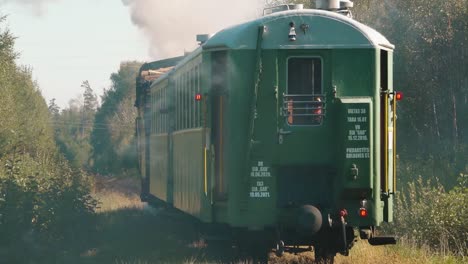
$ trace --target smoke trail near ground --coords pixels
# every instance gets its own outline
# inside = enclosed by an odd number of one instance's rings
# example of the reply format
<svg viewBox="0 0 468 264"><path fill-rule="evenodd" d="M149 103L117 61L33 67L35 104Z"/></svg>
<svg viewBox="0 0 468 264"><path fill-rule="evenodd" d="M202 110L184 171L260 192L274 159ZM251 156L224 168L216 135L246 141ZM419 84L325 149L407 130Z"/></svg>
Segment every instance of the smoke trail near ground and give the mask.
<svg viewBox="0 0 468 264"><path fill-rule="evenodd" d="M221 0L174 0L170 1L164 0L122 0L123 3L130 8L132 22L139 27L150 40L150 56L155 59L159 59L172 56L182 55L184 51L190 51L196 47L196 34L209 34L214 33L228 26L236 24L258 16L261 14L264 1L260 0L239 0L235 1Z"/></svg>
<svg viewBox="0 0 468 264"><path fill-rule="evenodd" d="M26 8L31 9L32 12L37 15L42 15L45 10L45 5L49 3L61 1L59 0L0 0L0 6L4 4L13 4L25 6Z"/></svg>

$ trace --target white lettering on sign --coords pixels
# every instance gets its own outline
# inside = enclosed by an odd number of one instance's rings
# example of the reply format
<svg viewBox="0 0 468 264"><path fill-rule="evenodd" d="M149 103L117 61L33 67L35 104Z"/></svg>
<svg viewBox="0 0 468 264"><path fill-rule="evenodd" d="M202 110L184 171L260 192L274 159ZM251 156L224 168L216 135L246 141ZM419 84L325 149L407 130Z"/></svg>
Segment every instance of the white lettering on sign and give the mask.
<svg viewBox="0 0 468 264"><path fill-rule="evenodd" d="M351 141L368 141L367 130L363 130L360 125L355 125L353 131L352 129L348 131L348 140Z"/></svg>
<svg viewBox="0 0 468 264"><path fill-rule="evenodd" d="M359 122L362 123L366 123L367 121L367 117L347 117L348 124L349 123L355 123Z"/></svg>
<svg viewBox="0 0 468 264"><path fill-rule="evenodd" d="M249 193L250 198L270 198L269 187L264 185L266 184L262 181L257 181L256 184L256 186L252 186L251 188L250 195Z"/></svg>
<svg viewBox="0 0 468 264"><path fill-rule="evenodd" d="M370 158L370 148L366 147L361 147L363 148L347 148L346 151L346 158L349 159L354 159L363 158L367 159Z"/></svg>
<svg viewBox="0 0 468 264"><path fill-rule="evenodd" d="M355 109L350 108L349 110L348 108L348 114L366 114L366 110L365 108Z"/></svg>
<svg viewBox="0 0 468 264"><path fill-rule="evenodd" d="M345 155L346 159L370 159L369 137L368 114L367 108L363 108L363 106L354 105L353 108L347 108L347 115L346 119L347 123L347 133L346 137L348 144L351 143L353 147L350 146L346 148L346 152Z"/></svg>
<svg viewBox="0 0 468 264"><path fill-rule="evenodd" d="M271 177L271 174L269 170L270 168L266 166L264 166L264 162L262 161L258 161L257 166L252 166L250 176L253 177Z"/></svg>

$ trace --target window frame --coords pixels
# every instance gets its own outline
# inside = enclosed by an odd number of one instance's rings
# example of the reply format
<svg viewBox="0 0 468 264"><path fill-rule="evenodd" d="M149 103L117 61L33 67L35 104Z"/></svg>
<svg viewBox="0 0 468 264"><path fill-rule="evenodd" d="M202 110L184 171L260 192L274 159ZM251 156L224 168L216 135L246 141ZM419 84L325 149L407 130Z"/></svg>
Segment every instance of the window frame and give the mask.
<svg viewBox="0 0 468 264"><path fill-rule="evenodd" d="M317 96L321 96L325 100L324 85L324 60L322 56L316 55L294 55L286 57L285 74L286 75L285 82L285 95L295 95L293 94L289 94L289 65L290 59L302 58L303 59L318 59L320 62L320 92L322 93L316 94L314 93L310 94L302 94L304 95ZM320 121L321 122L305 124L301 123L299 124L289 123L287 117L285 120L286 125L290 127L309 127L322 126L324 122L324 117L323 115ZM322 105L323 108L322 111L325 112L325 103L323 100Z"/></svg>

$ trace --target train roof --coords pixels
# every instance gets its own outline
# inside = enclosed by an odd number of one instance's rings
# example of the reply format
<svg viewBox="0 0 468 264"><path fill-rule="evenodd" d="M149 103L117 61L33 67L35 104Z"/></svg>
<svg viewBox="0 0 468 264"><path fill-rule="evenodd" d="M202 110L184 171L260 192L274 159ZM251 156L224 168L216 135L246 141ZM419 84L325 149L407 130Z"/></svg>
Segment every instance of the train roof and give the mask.
<svg viewBox="0 0 468 264"><path fill-rule="evenodd" d="M336 48L381 48L393 50L394 46L381 34L375 30L359 22L344 15L329 11L310 9L303 9L301 10L295 10L279 12L245 23L230 27L217 33L203 45L203 50L214 49L256 49L257 42L258 26L265 26L265 32L263 36L262 49L287 49L291 48L302 49L312 49L323 48L327 49ZM290 26L290 22L294 22L297 38L295 42L291 42L288 37ZM302 24L309 26L304 32L301 26Z"/></svg>
<svg viewBox="0 0 468 264"><path fill-rule="evenodd" d="M147 63L144 63L140 69L140 71L144 71L158 69L162 68L173 67L174 66L185 58L185 56L178 56L180 57L176 57L160 60L156 61Z"/></svg>

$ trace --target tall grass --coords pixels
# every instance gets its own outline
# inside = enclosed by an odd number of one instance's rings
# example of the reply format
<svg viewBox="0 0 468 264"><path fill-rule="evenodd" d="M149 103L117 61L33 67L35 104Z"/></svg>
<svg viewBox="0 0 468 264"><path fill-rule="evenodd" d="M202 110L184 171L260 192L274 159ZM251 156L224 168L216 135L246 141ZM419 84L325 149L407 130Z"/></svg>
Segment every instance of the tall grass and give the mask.
<svg viewBox="0 0 468 264"><path fill-rule="evenodd" d="M44 247L35 249L34 258L22 259L14 263L75 263L92 264L110 263L114 264L193 263L252 263L248 255L242 254L234 247L227 245L205 243L198 233L197 225L182 215L161 209L152 209L145 204L140 202L137 192L121 192L122 187L132 184L126 181L110 181L103 187L96 187L92 197L100 202L87 228L82 225L69 225L68 228L73 236L63 240L61 247L48 251ZM348 257L337 255L335 263L406 263L410 264L419 263L468 263L459 253L455 254L453 250L438 250L434 252L433 244L417 241L408 234L397 246L372 247L365 241L358 241L353 248ZM272 252L269 256L269 263L293 263L297 264L314 262L314 253L310 251L295 255L287 253L281 258L276 257ZM440 201L447 201L442 198L446 193L436 188L425 189L414 185L414 192L421 192L425 195L434 192L438 192ZM428 199L409 198L411 202L401 203L398 208L408 209L410 205L418 207L417 201L423 202ZM409 228L410 224L410 219L399 220L394 227ZM412 223L422 223L422 219L413 215ZM414 211L423 212L430 209L425 207ZM422 194L407 197L417 197Z"/></svg>
<svg viewBox="0 0 468 264"><path fill-rule="evenodd" d="M462 258L468 255L468 175L461 174L458 181L458 186L447 192L439 182L424 181L420 178L415 182L409 183L403 191L398 193L395 210L395 223L388 228L404 240L406 244L421 248L428 248L432 252L436 253L442 256L447 255L456 255Z"/></svg>
<svg viewBox="0 0 468 264"><path fill-rule="evenodd" d="M119 193L106 192L98 194L101 204L98 215L102 222L102 227L107 229L103 237L114 236L118 233L122 236L112 243L122 243L118 247L114 244L93 257L97 262L106 263L131 264L176 263L225 263L229 261L233 263L248 263L248 260L238 259L231 248L216 247L217 253L208 247L197 246L197 234L194 226L182 219L167 214L164 210L156 211L150 211L138 201L136 196L130 196ZM408 239L405 235L397 246L383 246L375 247L370 245L365 241L358 241L348 257L337 255L335 263L340 264L362 263L366 264L383 263L400 263L404 264L425 263L468 263L464 258L448 252L441 254L432 250L427 246L421 247L421 244ZM272 252L269 256L269 263L292 264L311 263L314 259L314 253L310 251L295 255L287 253L281 258L276 257ZM131 236L126 235L130 228L132 233L144 234L147 242L142 243L138 241L139 235ZM134 245L139 245L140 253L136 255ZM126 248L123 252L115 253L116 248ZM219 256L225 254L225 258Z"/></svg>

